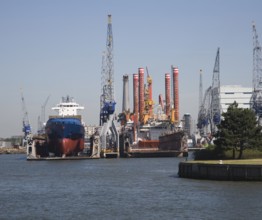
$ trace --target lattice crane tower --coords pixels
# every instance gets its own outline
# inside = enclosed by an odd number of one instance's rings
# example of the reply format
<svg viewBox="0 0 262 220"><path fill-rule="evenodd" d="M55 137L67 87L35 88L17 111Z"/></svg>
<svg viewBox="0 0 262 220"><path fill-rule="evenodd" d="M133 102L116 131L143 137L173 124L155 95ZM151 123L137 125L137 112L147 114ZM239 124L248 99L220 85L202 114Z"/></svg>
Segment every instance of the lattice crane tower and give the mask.
<svg viewBox="0 0 262 220"><path fill-rule="evenodd" d="M253 33L253 93L251 99L251 107L255 112L259 118L262 118L262 64L261 47L258 40L258 35L256 29L254 21L252 25Z"/></svg>
<svg viewBox="0 0 262 220"><path fill-rule="evenodd" d="M114 72L113 51L113 43L112 22L112 16L108 15L107 39L106 44L106 50L105 54L103 54L102 66L101 77L101 81L102 93L100 101L101 108L100 117L100 125L107 121L109 115L113 114L115 110L115 106L114 91Z"/></svg>
<svg viewBox="0 0 262 220"><path fill-rule="evenodd" d="M106 60L106 70L105 75L106 73L105 80L105 84L107 88L106 91L106 98L105 96L106 101L114 101L114 71L113 52L113 42L112 23L112 19L111 15L108 15L108 21L107 36L106 49L107 47Z"/></svg>
<svg viewBox="0 0 262 220"><path fill-rule="evenodd" d="M215 63L213 71L212 88L211 97L212 95L211 106L211 133L214 133L216 129L216 124L217 126L220 122L221 118L221 114L220 95L220 55L219 48L218 48L216 56Z"/></svg>

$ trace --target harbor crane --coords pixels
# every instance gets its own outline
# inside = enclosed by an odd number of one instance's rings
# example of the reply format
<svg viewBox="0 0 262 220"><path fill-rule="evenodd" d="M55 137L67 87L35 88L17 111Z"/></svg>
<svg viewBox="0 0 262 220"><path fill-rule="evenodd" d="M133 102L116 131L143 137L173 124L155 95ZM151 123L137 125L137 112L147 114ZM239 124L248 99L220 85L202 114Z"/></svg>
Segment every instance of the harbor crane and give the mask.
<svg viewBox="0 0 262 220"><path fill-rule="evenodd" d="M105 54L103 54L101 80L102 94L100 100L100 105L101 109L100 114L100 126L101 126L106 122L108 121L110 114L111 116L114 112L116 103L114 99L114 74L113 53L113 41L112 24L111 15L108 15L108 23L107 38L107 42L106 44L107 50Z"/></svg>
<svg viewBox="0 0 262 220"><path fill-rule="evenodd" d="M208 133L214 134L215 133L217 129L216 125L220 124L221 118L221 112L222 110L220 100L220 55L219 48L218 48L216 56L215 63L213 71L212 86L208 87L203 98L203 94L202 89L203 89L202 80L202 71L200 71L199 97L199 104L198 121L197 126L202 136L207 136Z"/></svg>
<svg viewBox="0 0 262 220"><path fill-rule="evenodd" d="M205 105L205 101L204 101L206 98L204 100L203 99L203 85L202 74L202 70L200 70L199 89L199 105L198 118L197 127L199 130L201 135L203 136L204 134L204 126L205 128L208 124L208 121L206 117L207 108L206 110ZM206 97L206 94L205 96Z"/></svg>
<svg viewBox="0 0 262 220"><path fill-rule="evenodd" d="M112 16L108 15L107 39L106 44L107 49L102 58L101 86L102 93L100 99L100 124L101 128L100 135L100 145L99 149L101 155L105 157L113 157L118 156L119 148L119 135L116 124L117 122L115 115L114 116L115 110L115 106L116 104L114 96L114 73L113 50L113 44L112 21Z"/></svg>
<svg viewBox="0 0 262 220"><path fill-rule="evenodd" d="M209 132L208 128L208 124L209 126L211 122L210 112L211 106L211 95L212 87L210 86L206 91L201 105L199 110L198 117L198 122L197 126L200 132L200 135L203 136L207 136L208 132Z"/></svg>
<svg viewBox="0 0 262 220"><path fill-rule="evenodd" d="M23 122L22 120L23 126L22 131L24 132L23 145L24 146L26 146L30 135L31 135L31 126L29 122L28 112L26 106L25 100L24 98L22 88L21 90L21 94L22 108L23 118Z"/></svg>
<svg viewBox="0 0 262 220"><path fill-rule="evenodd" d="M211 123L211 134L213 134L216 132L217 128L216 126L219 124L220 124L221 118L221 112L220 93L220 54L219 50L220 50L218 47L213 72L212 88L211 95L212 99L211 100Z"/></svg>
<svg viewBox="0 0 262 220"><path fill-rule="evenodd" d="M250 102L251 106L251 110L252 108L255 112L259 120L260 125L261 124L262 114L262 59L261 48L260 44L258 40L258 35L256 29L256 27L254 21L252 25L253 35L253 91Z"/></svg>
<svg viewBox="0 0 262 220"><path fill-rule="evenodd" d="M41 134L44 132L45 115L45 108L50 97L50 94L46 99L42 106L41 107L41 116L39 116L38 121L38 133Z"/></svg>
<svg viewBox="0 0 262 220"><path fill-rule="evenodd" d="M199 86L199 113L201 108L202 107L203 97L203 84L202 73L202 69L200 69L200 73Z"/></svg>

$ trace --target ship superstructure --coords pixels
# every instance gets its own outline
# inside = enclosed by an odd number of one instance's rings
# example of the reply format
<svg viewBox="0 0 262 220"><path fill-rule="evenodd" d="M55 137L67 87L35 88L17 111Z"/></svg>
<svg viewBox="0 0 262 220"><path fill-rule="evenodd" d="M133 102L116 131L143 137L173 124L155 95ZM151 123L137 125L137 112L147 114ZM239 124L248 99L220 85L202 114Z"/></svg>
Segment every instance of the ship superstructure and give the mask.
<svg viewBox="0 0 262 220"><path fill-rule="evenodd" d="M51 109L57 111L59 116L63 117L68 116L77 116L78 114L78 110L83 110L84 108L85 107L81 106L77 103L76 103L72 97L66 96L67 97L62 97L62 99L60 103L55 107L54 107Z"/></svg>

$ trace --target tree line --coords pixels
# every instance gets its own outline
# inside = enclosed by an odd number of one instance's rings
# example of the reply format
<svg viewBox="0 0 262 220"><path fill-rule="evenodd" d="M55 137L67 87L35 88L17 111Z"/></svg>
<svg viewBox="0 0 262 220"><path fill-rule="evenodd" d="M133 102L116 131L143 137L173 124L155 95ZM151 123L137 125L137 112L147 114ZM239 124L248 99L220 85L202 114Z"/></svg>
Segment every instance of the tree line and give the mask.
<svg viewBox="0 0 262 220"><path fill-rule="evenodd" d="M256 115L254 111L250 109L238 108L238 104L235 102L229 106L227 112L222 113L221 123L217 127L217 131L214 136L214 146L210 146L203 152L199 152L195 154L195 159L221 159L225 157L225 152L231 152L231 159L242 159L244 153L247 149L255 151L262 151L262 127L259 123L259 119Z"/></svg>

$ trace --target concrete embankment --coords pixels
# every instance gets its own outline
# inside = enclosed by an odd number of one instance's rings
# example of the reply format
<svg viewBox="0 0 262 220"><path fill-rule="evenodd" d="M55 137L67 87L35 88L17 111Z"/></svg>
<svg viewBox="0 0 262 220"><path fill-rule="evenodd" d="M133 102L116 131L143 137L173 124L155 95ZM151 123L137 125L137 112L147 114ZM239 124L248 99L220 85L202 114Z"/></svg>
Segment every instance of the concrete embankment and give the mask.
<svg viewBox="0 0 262 220"><path fill-rule="evenodd" d="M243 181L262 181L262 165L260 164L210 164L206 163L188 162L180 162L179 167L179 174L178 172L179 177L186 178L201 179L212 180L216 180Z"/></svg>

